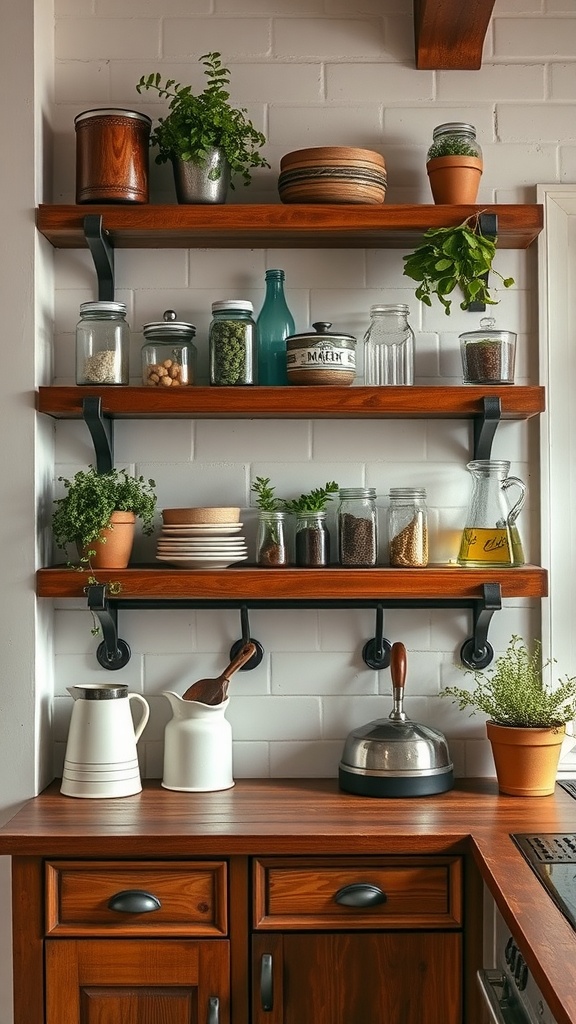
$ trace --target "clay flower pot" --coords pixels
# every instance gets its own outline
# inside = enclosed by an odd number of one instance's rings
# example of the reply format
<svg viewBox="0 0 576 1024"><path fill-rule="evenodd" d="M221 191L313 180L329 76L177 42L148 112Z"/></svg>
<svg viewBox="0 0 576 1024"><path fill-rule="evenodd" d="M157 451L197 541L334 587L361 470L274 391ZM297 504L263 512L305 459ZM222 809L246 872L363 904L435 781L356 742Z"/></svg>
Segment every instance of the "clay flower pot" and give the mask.
<svg viewBox="0 0 576 1024"><path fill-rule="evenodd" d="M444 156L433 158L427 162L426 167L435 204L467 205L476 203L483 166L483 161L477 157L463 156Z"/></svg>
<svg viewBox="0 0 576 1024"><path fill-rule="evenodd" d="M565 725L554 728L537 728L507 727L487 720L486 725L487 734L492 746L499 789L503 793L516 796L545 796L553 794L562 743L565 735Z"/></svg>
<svg viewBox="0 0 576 1024"><path fill-rule="evenodd" d="M110 519L110 526L102 530L100 536L105 538L105 542L98 539L90 543L84 549L82 557L86 557L86 551L90 550L96 552L90 558L90 566L95 569L122 569L128 566L133 546L135 530L135 516L133 512L119 511L114 511Z"/></svg>

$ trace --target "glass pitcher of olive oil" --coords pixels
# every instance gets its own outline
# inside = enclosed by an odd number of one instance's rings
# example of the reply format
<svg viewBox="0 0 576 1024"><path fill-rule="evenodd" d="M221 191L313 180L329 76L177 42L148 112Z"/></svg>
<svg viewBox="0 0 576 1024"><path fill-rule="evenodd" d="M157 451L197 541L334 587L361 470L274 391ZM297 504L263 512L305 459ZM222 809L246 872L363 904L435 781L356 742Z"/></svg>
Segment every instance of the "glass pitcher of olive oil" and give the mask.
<svg viewBox="0 0 576 1024"><path fill-rule="evenodd" d="M525 502L526 486L518 477L509 476L510 462L503 460L474 460L466 465L472 476L473 486L470 503L461 539L458 562L462 566L482 568L492 566L505 567L525 564L522 544L516 523L517 518ZM519 495L514 505L510 504L507 492L512 487L519 489Z"/></svg>

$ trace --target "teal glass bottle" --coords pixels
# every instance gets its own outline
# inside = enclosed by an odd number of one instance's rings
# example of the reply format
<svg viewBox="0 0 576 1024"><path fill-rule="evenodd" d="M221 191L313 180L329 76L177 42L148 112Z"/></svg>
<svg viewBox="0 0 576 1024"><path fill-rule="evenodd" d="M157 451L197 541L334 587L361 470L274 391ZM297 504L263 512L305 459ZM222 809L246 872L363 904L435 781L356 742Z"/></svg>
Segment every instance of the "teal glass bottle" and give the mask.
<svg viewBox="0 0 576 1024"><path fill-rule="evenodd" d="M264 302L257 319L258 351L258 384L263 385L282 386L288 384L286 368L286 338L295 333L295 322L286 301L284 290L285 275L283 270L273 269L267 271L265 276L266 290Z"/></svg>

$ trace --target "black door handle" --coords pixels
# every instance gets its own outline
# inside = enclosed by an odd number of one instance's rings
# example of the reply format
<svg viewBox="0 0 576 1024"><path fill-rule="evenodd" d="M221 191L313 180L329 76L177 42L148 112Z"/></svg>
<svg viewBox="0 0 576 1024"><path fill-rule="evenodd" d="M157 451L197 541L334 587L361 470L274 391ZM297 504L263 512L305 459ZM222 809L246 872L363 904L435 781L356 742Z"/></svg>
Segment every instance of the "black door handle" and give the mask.
<svg viewBox="0 0 576 1024"><path fill-rule="evenodd" d="M273 963L271 954L263 954L261 960L260 993L262 1010L268 1012L273 1011Z"/></svg>

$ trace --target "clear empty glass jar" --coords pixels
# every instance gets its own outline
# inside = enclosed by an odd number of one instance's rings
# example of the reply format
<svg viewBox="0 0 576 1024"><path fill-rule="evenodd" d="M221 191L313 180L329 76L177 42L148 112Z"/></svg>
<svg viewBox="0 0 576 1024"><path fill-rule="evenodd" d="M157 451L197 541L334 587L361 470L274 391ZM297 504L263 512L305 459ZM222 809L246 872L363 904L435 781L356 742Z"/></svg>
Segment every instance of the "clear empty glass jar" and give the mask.
<svg viewBox="0 0 576 1024"><path fill-rule="evenodd" d="M422 488L407 488L391 488L389 494L390 501L389 510L389 543L390 565L394 567L425 567L428 563L428 530L426 500L426 490Z"/></svg>
<svg viewBox="0 0 576 1024"><path fill-rule="evenodd" d="M337 514L339 561L341 565L352 567L366 567L375 566L377 561L377 522L376 493L373 488L360 488L341 488L339 492L340 501Z"/></svg>
<svg viewBox="0 0 576 1024"><path fill-rule="evenodd" d="M76 384L81 385L129 385L129 355L130 329L126 319L126 304L112 301L94 301L82 303L80 307L80 319L76 328Z"/></svg>
<svg viewBox="0 0 576 1024"><path fill-rule="evenodd" d="M147 342L142 348L142 376L143 384L165 389L193 385L195 381L197 353L193 340L196 330L193 324L177 321L176 311L168 310L163 314L163 321L153 322L143 325L143 333Z"/></svg>
<svg viewBox="0 0 576 1024"><path fill-rule="evenodd" d="M412 385L414 381L414 334L408 322L409 308L406 304L387 305L379 304L370 307L370 324L364 338L364 364L366 385Z"/></svg>

